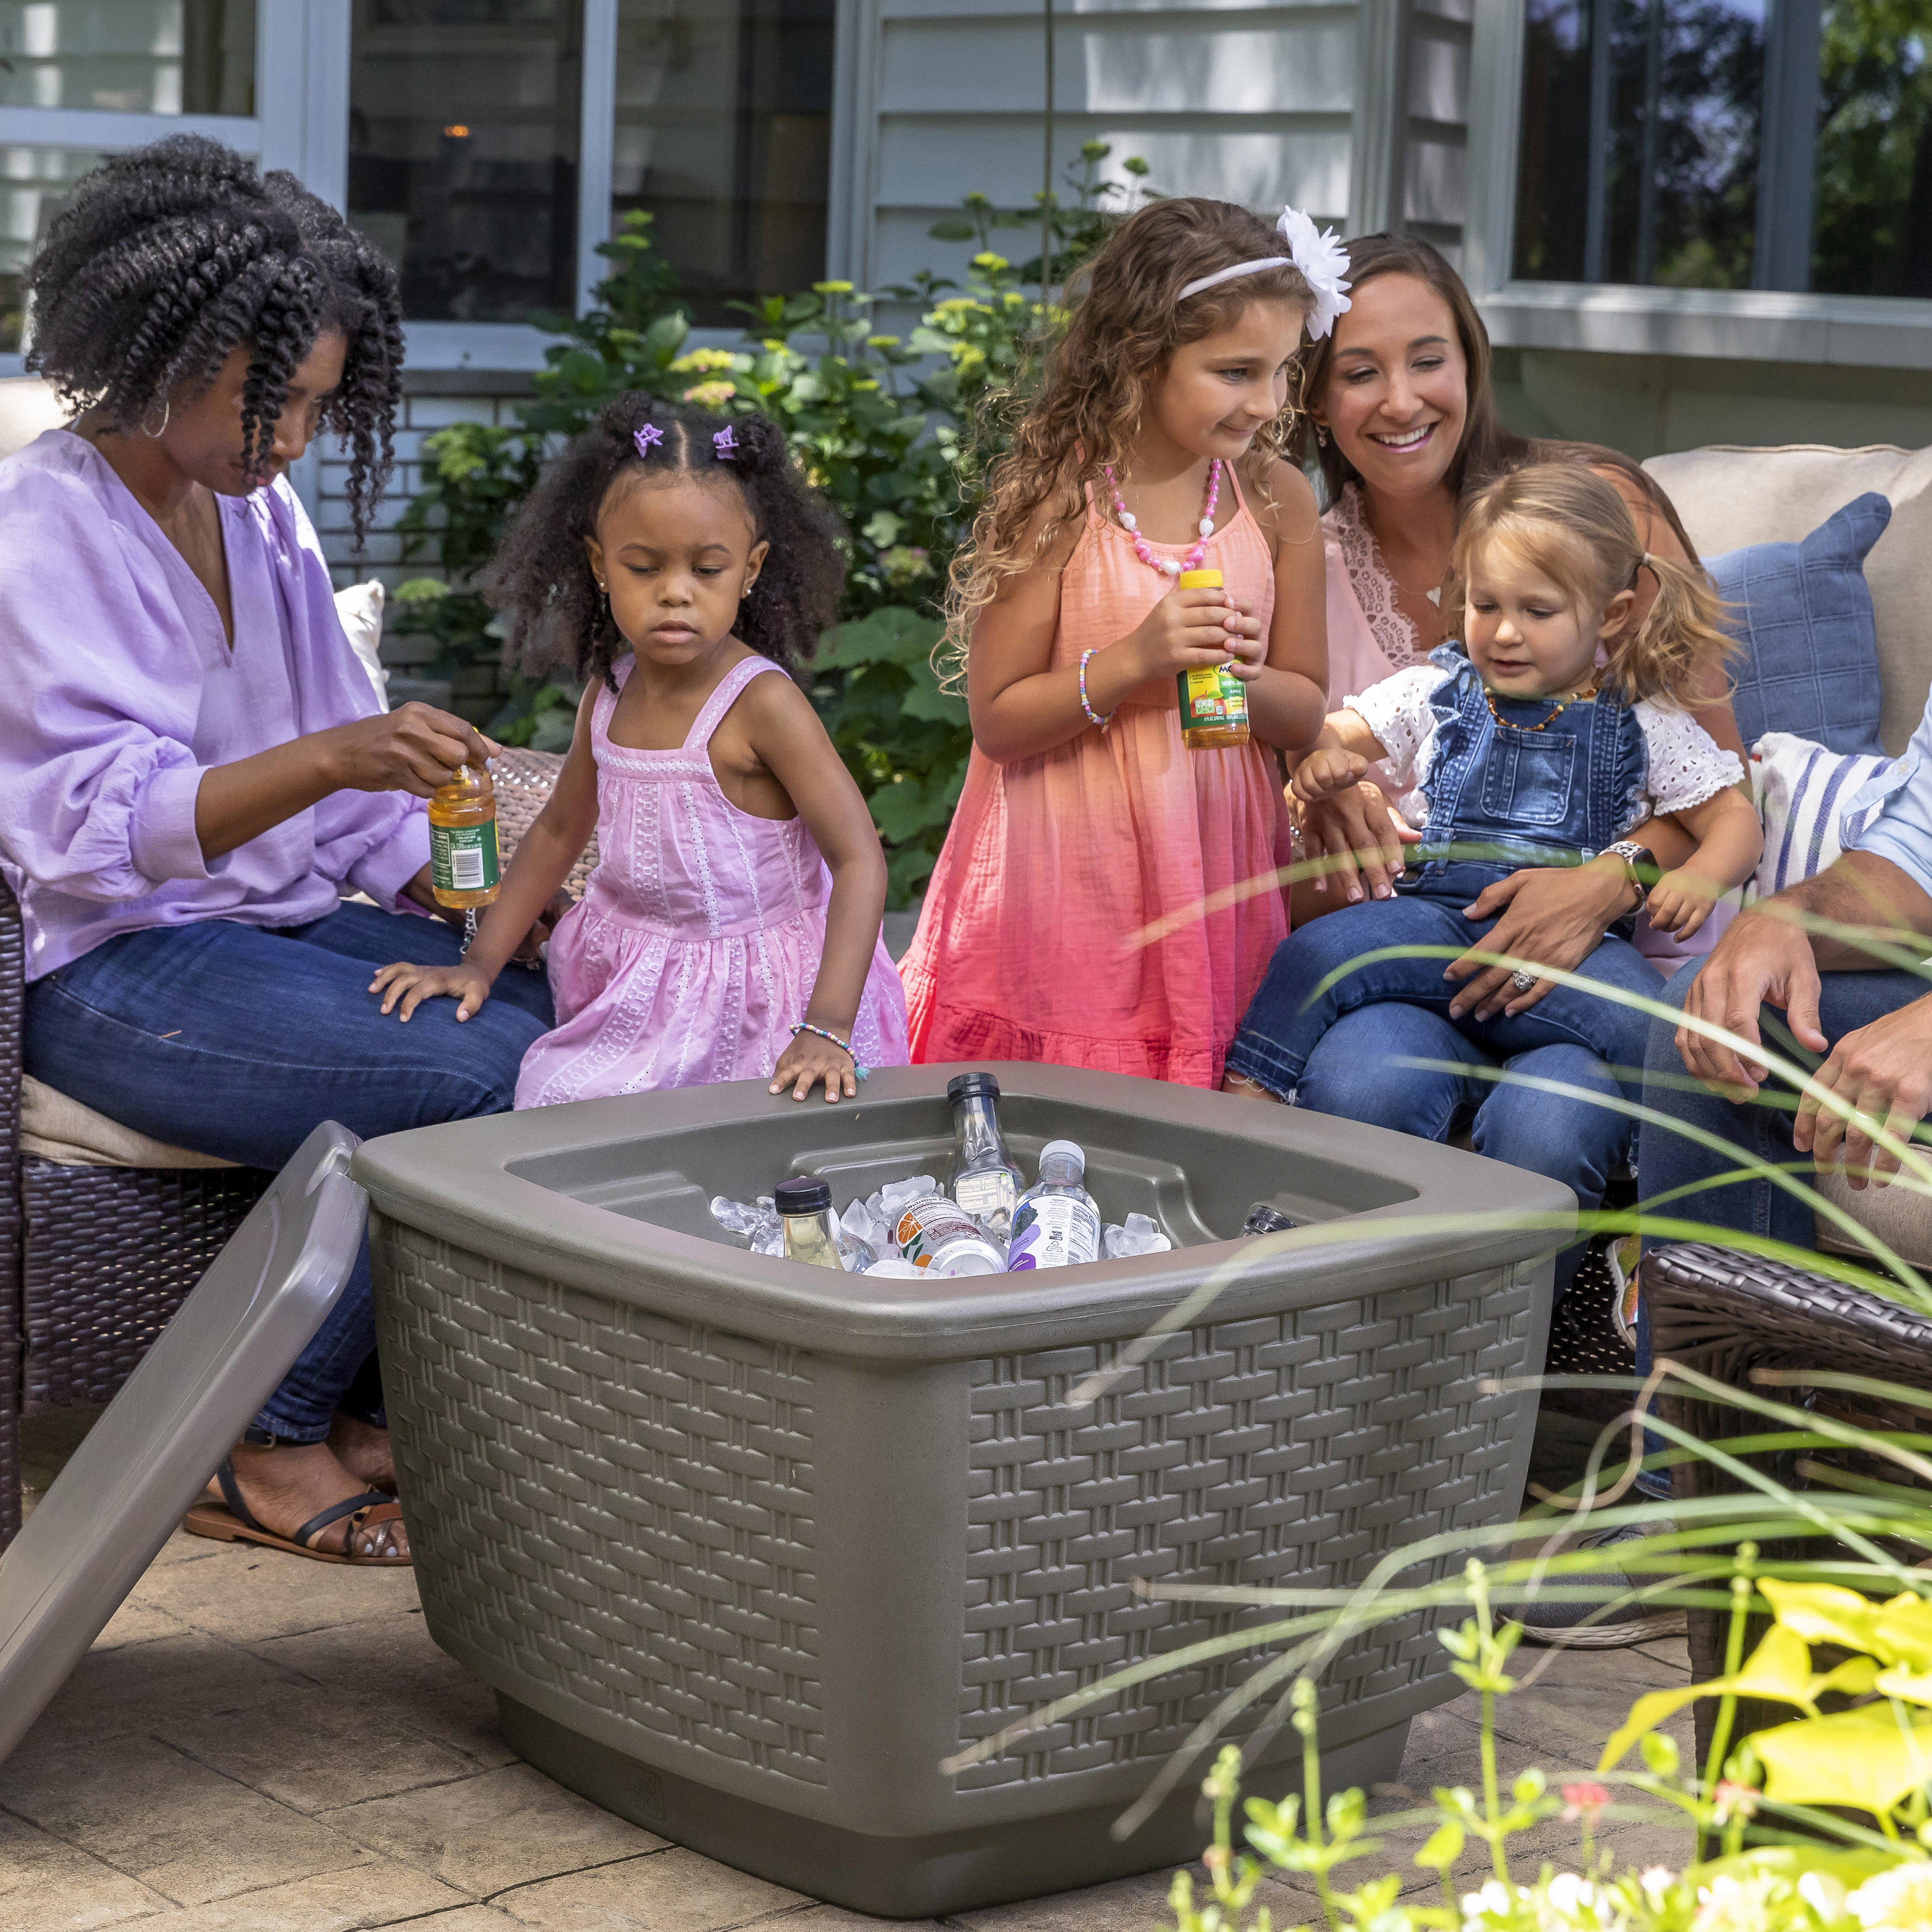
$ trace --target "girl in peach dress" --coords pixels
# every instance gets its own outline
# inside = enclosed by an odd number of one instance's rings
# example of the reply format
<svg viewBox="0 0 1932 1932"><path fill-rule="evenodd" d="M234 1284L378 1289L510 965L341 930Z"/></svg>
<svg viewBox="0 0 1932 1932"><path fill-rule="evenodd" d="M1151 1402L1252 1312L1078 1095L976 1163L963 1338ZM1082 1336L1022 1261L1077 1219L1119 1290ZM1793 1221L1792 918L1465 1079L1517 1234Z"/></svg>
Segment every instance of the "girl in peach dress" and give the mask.
<svg viewBox="0 0 1932 1932"><path fill-rule="evenodd" d="M1144 208L1122 226L1085 272L1086 286L955 567L949 640L962 656L975 743L962 798L904 966L914 1060L1040 1060L1217 1087L1235 1028L1288 925L1282 878L1290 849L1276 754L1312 742L1324 712L1324 553L1312 490L1279 454L1291 425L1289 371L1306 328L1324 332L1345 303L1334 242L1292 210L1276 229L1228 203L1180 198ZM1190 751L1181 737L1175 674L1229 662L1246 688L1252 739L1241 747ZM1178 574L1218 569L1223 588L1177 587Z"/></svg>

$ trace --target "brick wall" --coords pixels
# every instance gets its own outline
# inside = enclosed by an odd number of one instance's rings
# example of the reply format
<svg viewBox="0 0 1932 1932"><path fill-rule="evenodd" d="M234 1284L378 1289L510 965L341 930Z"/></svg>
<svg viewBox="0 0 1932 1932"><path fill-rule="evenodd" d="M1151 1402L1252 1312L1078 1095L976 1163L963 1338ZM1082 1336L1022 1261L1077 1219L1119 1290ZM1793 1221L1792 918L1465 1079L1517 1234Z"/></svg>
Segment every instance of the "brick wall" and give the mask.
<svg viewBox="0 0 1932 1932"><path fill-rule="evenodd" d="M296 483L316 526L338 586L379 577L392 589L410 578L439 574L427 557L405 562L393 525L422 484L424 467L424 442L436 430L460 422L512 425L516 405L531 393L527 379L498 373L436 372L406 376L404 404L395 434L396 470L362 550L356 550L345 495L348 462L333 443L318 446L321 454ZM410 688L437 648L427 637L399 636L386 627L381 654L392 674L392 697L422 695L442 703L442 693ZM460 673L453 692L454 709L484 723L500 707L505 687L497 668L484 664Z"/></svg>

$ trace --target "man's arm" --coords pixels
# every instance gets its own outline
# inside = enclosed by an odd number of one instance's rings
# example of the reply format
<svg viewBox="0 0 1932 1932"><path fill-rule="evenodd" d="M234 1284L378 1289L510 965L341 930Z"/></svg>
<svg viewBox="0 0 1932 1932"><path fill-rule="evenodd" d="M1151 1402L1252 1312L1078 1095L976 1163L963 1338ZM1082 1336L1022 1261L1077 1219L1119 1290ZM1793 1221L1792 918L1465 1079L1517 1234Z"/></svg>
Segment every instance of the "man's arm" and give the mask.
<svg viewBox="0 0 1932 1932"><path fill-rule="evenodd" d="M1932 951L1932 896L1913 874L1877 852L1858 850L1846 852L1826 872L1789 889L1758 908L1768 914L1775 910L1807 932L1816 967L1822 971L1879 970L1895 964L1874 948L1902 948L1917 959ZM1820 929L1824 927L1858 928L1854 933L1836 933Z"/></svg>
<svg viewBox="0 0 1932 1932"><path fill-rule="evenodd" d="M1874 851L1846 853L1826 872L1748 910L1732 922L1700 971L1684 1003L1686 1016L1715 1024L1754 1044L1760 1043L1760 1015L1766 1003L1784 1010L1794 1036L1810 1049L1822 1053L1828 1044L1817 1024L1820 970L1871 970L1893 964L1871 950L1888 944L1922 954L1931 949L1932 898L1914 875ZM1766 1066L1688 1027L1679 1027L1676 1043L1688 1072L1738 1100L1753 1095L1768 1074ZM1844 933L1818 930L1820 926L1853 929Z"/></svg>

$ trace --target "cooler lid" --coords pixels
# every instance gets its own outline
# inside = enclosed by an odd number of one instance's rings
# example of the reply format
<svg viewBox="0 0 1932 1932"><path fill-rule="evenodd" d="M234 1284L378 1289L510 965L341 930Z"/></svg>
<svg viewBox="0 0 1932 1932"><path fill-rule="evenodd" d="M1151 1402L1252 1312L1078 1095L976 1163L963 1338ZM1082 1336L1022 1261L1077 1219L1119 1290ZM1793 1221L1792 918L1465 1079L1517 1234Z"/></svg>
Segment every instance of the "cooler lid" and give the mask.
<svg viewBox="0 0 1932 1932"><path fill-rule="evenodd" d="M0 1760L10 1752L92 1644L309 1340L343 1290L356 1259L366 1224L367 1196L346 1172L358 1138L330 1121L310 1134L216 1259L54 1483L0 1561Z"/></svg>

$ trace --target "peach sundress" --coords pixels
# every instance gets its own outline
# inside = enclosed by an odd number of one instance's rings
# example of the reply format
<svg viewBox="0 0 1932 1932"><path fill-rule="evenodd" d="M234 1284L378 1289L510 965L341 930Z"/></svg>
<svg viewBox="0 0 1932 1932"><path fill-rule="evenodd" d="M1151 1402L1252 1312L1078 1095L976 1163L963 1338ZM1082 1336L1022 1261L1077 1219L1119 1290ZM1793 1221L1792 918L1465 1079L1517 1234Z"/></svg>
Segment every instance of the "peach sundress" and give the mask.
<svg viewBox="0 0 1932 1932"><path fill-rule="evenodd" d="M1234 1030L1288 926L1285 898L1274 874L1289 861L1288 825L1274 752L1256 741L1242 748L1190 752L1182 742L1174 680L1162 676L1130 693L1106 730L1092 728L1046 754L999 765L974 748L958 810L930 882L913 946L902 964L914 1063L998 1059L1046 1062L1217 1087ZM1050 667L1058 669L1132 632L1172 583L1137 557L1127 534L1089 502L1088 522L1065 569ZM1203 567L1220 568L1228 590L1252 604L1266 632L1275 602L1273 554L1236 486L1238 513L1208 540ZM1151 546L1179 560L1188 546Z"/></svg>

